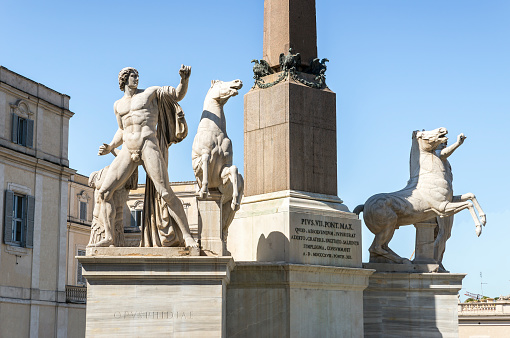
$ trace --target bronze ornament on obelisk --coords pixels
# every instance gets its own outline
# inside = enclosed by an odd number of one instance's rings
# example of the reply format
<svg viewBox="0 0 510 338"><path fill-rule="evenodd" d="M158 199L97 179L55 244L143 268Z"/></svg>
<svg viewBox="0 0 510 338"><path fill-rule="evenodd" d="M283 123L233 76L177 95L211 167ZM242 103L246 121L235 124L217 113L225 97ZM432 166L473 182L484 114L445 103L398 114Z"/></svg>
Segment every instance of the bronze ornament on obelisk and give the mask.
<svg viewBox="0 0 510 338"><path fill-rule="evenodd" d="M264 0L264 28L263 59L260 65L267 63L270 69L258 75L275 73L259 77L255 86L244 96L245 114L245 154L244 159L245 177L245 196L250 196L286 190L309 192L337 196L336 115L336 95L324 84L326 67L323 59L321 67L317 57L317 44L314 0ZM294 64L289 67L282 65L282 58L294 58Z"/></svg>

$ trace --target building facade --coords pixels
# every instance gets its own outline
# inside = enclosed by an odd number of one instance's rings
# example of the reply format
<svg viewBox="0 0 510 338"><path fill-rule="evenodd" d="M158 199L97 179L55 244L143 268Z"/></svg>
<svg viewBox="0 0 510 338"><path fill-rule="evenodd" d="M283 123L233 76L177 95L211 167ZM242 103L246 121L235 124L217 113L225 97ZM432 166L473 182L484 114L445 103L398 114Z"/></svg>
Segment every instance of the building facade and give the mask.
<svg viewBox="0 0 510 338"><path fill-rule="evenodd" d="M0 337L73 337L71 328L78 325L73 318L81 316L75 310L74 305L66 302L67 241L67 214L69 179L76 172L69 168L68 147L69 121L73 114L69 109L69 96L62 94L0 66L0 186L3 190L0 194L0 218L2 222L2 239L0 247Z"/></svg>
<svg viewBox="0 0 510 338"><path fill-rule="evenodd" d="M458 309L459 329L459 338L478 338L482 337L499 338L510 337L510 297L502 297L497 300L467 302L469 303L459 303Z"/></svg>

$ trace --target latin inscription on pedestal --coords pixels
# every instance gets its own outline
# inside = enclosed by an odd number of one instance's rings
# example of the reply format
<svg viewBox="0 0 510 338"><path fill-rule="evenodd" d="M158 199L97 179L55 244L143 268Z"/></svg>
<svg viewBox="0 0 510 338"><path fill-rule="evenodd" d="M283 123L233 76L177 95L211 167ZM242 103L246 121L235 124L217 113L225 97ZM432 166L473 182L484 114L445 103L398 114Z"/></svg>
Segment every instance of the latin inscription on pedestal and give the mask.
<svg viewBox="0 0 510 338"><path fill-rule="evenodd" d="M290 231L289 238L291 251L290 256L297 262L311 264L351 267L361 267L361 224L359 220L347 218L333 217L303 213L292 213L290 221Z"/></svg>

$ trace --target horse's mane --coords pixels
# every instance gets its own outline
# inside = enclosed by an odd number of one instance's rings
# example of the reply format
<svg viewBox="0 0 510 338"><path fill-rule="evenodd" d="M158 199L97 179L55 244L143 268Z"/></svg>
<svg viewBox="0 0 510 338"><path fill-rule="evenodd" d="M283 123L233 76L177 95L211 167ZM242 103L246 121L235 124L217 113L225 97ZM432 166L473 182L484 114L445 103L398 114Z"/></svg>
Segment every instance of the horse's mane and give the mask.
<svg viewBox="0 0 510 338"><path fill-rule="evenodd" d="M420 171L420 160L419 162L420 157L419 142L418 144L417 135L418 131L413 131L412 136L412 145L410 153L410 178L408 182L408 185L417 181Z"/></svg>

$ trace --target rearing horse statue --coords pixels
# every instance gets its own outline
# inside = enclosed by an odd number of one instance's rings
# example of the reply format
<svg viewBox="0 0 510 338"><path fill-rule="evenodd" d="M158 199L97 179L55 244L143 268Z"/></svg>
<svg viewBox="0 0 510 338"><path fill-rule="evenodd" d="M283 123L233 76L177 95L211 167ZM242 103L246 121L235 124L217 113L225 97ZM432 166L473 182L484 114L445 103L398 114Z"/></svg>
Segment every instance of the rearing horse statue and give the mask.
<svg viewBox="0 0 510 338"><path fill-rule="evenodd" d="M480 236L482 229L481 225L485 225L487 219L473 193L453 196L451 170L444 165L449 165L446 159L463 143L465 138L464 134L459 135L456 143L439 151L438 146L448 141L446 128L439 128L431 131L414 131L412 137L412 145L410 157L410 178L406 187L398 192L376 194L368 199L365 204L356 207L353 212L358 214L363 211L365 224L375 236L374 240L369 249L371 263L378 255L397 263L410 263L407 259L400 257L387 246L393 236L395 230L401 226L418 223L437 217L448 217L464 209L469 209L476 226L476 235ZM476 216L475 207L480 217ZM439 222L440 227L443 222Z"/></svg>
<svg viewBox="0 0 510 338"><path fill-rule="evenodd" d="M192 163L196 179L200 189L198 195L202 198L208 194L209 188L218 188L222 196L222 220L223 240L227 240L228 228L232 221L236 212L239 208L244 189L244 181L242 175L238 173L237 167L233 165L233 153L231 140L227 137L226 122L223 107L229 98L238 94L238 90L242 88L242 82L238 80L227 82L214 80L205 98L202 115L192 147Z"/></svg>

